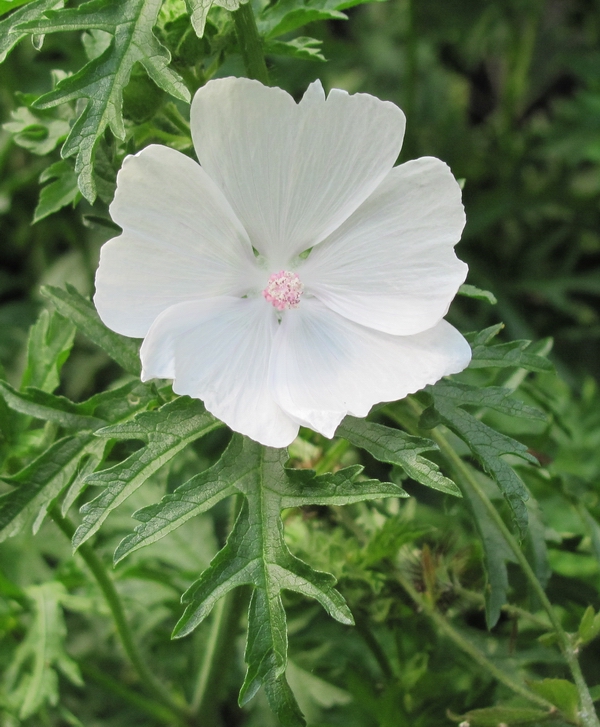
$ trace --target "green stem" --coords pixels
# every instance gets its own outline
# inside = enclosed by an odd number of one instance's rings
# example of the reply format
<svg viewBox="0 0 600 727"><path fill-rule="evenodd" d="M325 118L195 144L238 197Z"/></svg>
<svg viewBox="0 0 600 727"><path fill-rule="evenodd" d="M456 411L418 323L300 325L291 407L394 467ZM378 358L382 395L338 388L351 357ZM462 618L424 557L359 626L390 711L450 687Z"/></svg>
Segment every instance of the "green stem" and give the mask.
<svg viewBox="0 0 600 727"><path fill-rule="evenodd" d="M100 558L89 544L85 543L79 547L78 552L90 570L102 592L113 618L119 638L125 651L146 690L171 711L171 718L178 723L187 722L188 714L184 706L175 701L169 692L154 676L147 666L143 657L135 643L127 622L121 601L112 579L104 564ZM69 519L62 517L56 505L47 511L52 519L63 533L71 540L75 531L75 527Z"/></svg>
<svg viewBox="0 0 600 727"><path fill-rule="evenodd" d="M134 706L152 717L161 721L168 725L172 723L174 718L173 712L161 704L145 697L125 687L122 683L96 668L86 663L82 663L81 667L83 674L104 688L119 697L124 701Z"/></svg>
<svg viewBox="0 0 600 727"><path fill-rule="evenodd" d="M203 725L215 725L214 709L218 701L215 697L215 693L223 679L224 672L234 652L234 641L241 616L248 602L248 588L242 587L234 590L221 599L214 607L212 624L191 703L191 711L193 715L198 715L198 722Z"/></svg>
<svg viewBox="0 0 600 727"><path fill-rule="evenodd" d="M442 614L438 612L430 601L422 597L407 578L396 568L395 575L400 584L419 608L429 616L440 630L455 643L457 647L466 653L480 666L491 674L500 682L516 693L546 709L552 710L553 706L550 702L530 691L497 667L477 648L457 631Z"/></svg>
<svg viewBox="0 0 600 727"><path fill-rule="evenodd" d="M553 628L557 636L559 645L570 670L578 690L581 706L581 718L585 727L600 727L600 721L597 716L589 690L584 678L571 641L561 624L546 594L517 541L467 465L455 451L444 435L437 429L432 429L430 434L451 466L459 485L465 483L473 490L502 534L526 577L548 615ZM420 406L410 398L408 402L416 415Z"/></svg>
<svg viewBox="0 0 600 727"><path fill-rule="evenodd" d="M552 709L554 705L530 691L499 669L476 647L459 633L442 614L437 611L434 604L420 594L398 568L394 568L394 575L400 584L419 608L429 616L434 622L460 649L466 653L478 664L506 686L527 699L547 709ZM343 512L345 508L336 508L339 512L341 522L363 544L369 539L360 526L347 514ZM388 668L391 673L391 668L388 663L384 666L380 660L380 665L387 677Z"/></svg>
<svg viewBox="0 0 600 727"><path fill-rule="evenodd" d="M233 14L238 41L245 68L249 78L257 80L269 86L269 78L264 56L262 41L258 31L254 14L250 0L240 3L239 7Z"/></svg>
<svg viewBox="0 0 600 727"><path fill-rule="evenodd" d="M545 631L551 630L551 626L549 622L522 608L509 604L504 604L500 609L510 616L516 618L521 618L530 622L539 628ZM456 593L472 601L477 602L482 608L485 604L485 600L484 596L476 592L464 588L458 584L454 584L453 588Z"/></svg>

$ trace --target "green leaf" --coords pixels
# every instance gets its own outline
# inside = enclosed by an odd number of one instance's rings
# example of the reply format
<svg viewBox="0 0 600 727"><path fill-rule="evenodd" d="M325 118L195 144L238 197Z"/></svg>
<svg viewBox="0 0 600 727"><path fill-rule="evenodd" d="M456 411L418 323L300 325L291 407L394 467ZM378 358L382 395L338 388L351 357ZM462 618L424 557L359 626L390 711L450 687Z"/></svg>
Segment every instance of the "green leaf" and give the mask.
<svg viewBox="0 0 600 727"><path fill-rule="evenodd" d="M504 327L504 324L498 324L473 334L467 334L466 337L471 346L473 355L469 368L496 367L515 367L537 372L554 372L554 366L545 356L538 353L539 342L535 343L525 340L519 340L506 343L490 345L492 341Z"/></svg>
<svg viewBox="0 0 600 727"><path fill-rule="evenodd" d="M595 639L600 633L600 613L596 614L591 606L588 606L581 620L578 630L579 638L582 644L588 643Z"/></svg>
<svg viewBox="0 0 600 727"><path fill-rule="evenodd" d="M187 590L182 599L188 608L174 629L174 637L182 637L191 632L210 612L217 601L229 591L239 586L250 585L254 588L249 610L248 639L246 649L247 674L240 693L240 704L245 704L263 685L271 706L284 724L301 725L305 722L285 679L287 659L287 629L281 594L284 588L317 599L329 614L342 623L352 624L352 617L342 597L334 588L335 579L331 575L316 571L292 555L285 543L280 513L283 509L308 504L344 504L369 499L404 495L403 491L395 485L372 480L358 481L363 468L356 466L331 474L317 476L310 470L286 470L287 451L267 448L235 434L220 461L206 472L194 477L156 505L138 511L134 516L143 523L120 544L115 555L117 560L141 546L155 541L220 500L237 493L243 496L243 504L226 544L199 579Z"/></svg>
<svg viewBox="0 0 600 727"><path fill-rule="evenodd" d="M269 6L260 14L257 23L261 35L268 39L278 37L306 24L319 20L342 19L349 17L341 11L359 4L363 4L366 0L279 0L274 4Z"/></svg>
<svg viewBox="0 0 600 727"><path fill-rule="evenodd" d="M32 386L47 392L52 392L57 388L60 382L60 372L71 351L75 333L75 326L68 320L56 312L51 312L43 310L35 324L31 327L27 345L27 355L26 366L22 377L21 388Z"/></svg>
<svg viewBox="0 0 600 727"><path fill-rule="evenodd" d="M118 139L125 139L125 130L122 112L123 102L123 90L129 81L134 65L139 62L153 81L162 89L176 98L186 101L190 101L190 93L178 74L169 68L170 56L168 51L157 39L153 31L162 0L121 0L108 3L104 0L91 0L77 8L49 11L46 18L22 24L18 30L39 34L68 31L88 31L94 29L110 33L113 37L112 43L100 56L89 61L81 70L61 81L54 90L40 97L35 104L37 108L50 108L68 101L87 98L87 105L73 126L61 152L64 158L76 156L75 168L81 193L91 202L95 201L96 191L93 170L96 147L107 126Z"/></svg>
<svg viewBox="0 0 600 727"><path fill-rule="evenodd" d="M36 388L27 388L22 392L17 391L6 382L0 381L0 393L10 408L20 413L39 419L52 422L67 429L84 430L94 430L106 424L103 420L87 414L87 406L74 403L64 397L55 396Z"/></svg>
<svg viewBox="0 0 600 727"><path fill-rule="evenodd" d="M71 485L62 508L64 513L86 484L84 478L90 467L96 467L100 462L104 453L106 440L96 438L91 430L94 422L104 423L118 421L125 421L136 412L149 406L156 400L149 387L135 381L113 390L96 395L86 402L76 405L66 399L35 390L17 392L2 381L2 394L18 411L80 431L77 436L63 438L53 444L35 460L15 475L3 478L6 483L15 486L13 490L0 496L0 541L17 533L28 520L35 517L34 532L38 529L50 504L67 486Z"/></svg>
<svg viewBox="0 0 600 727"><path fill-rule="evenodd" d="M49 506L56 497L68 486L75 474L83 458L99 445L90 433L58 440L36 459L15 475L2 478L5 483L12 485L16 488L0 496L0 541L12 536L19 532L25 523L35 515L34 532L39 528Z"/></svg>
<svg viewBox="0 0 600 727"><path fill-rule="evenodd" d="M15 9L32 1L33 0L0 0L0 15L3 15Z"/></svg>
<svg viewBox="0 0 600 727"><path fill-rule="evenodd" d="M575 723L579 722L578 712L579 702L579 697L576 685L566 680L562 679L547 678L539 682L528 682L530 690L549 701L559 709L567 718Z"/></svg>
<svg viewBox="0 0 600 727"><path fill-rule="evenodd" d="M20 107L11 113L11 121L5 123L2 128L12 134L14 142L19 146L37 155L43 156L48 154L56 148L67 136L70 130L70 125L67 118L52 117L39 110L36 114L26 107Z"/></svg>
<svg viewBox="0 0 600 727"><path fill-rule="evenodd" d="M484 591L486 623L488 629L492 629L498 622L502 608L508 601L507 595L509 586L507 564L516 562L516 558L501 532L476 493L466 479L462 484L463 493L473 513L473 518L481 539L484 553L484 564L486 576L486 586Z"/></svg>
<svg viewBox="0 0 600 727"><path fill-rule="evenodd" d="M498 707L489 707L491 708L477 709L455 718L458 723L458 721L465 722L471 727L498 727L503 723L509 727L518 727L521 725L535 725L539 723L556 719L552 713L543 711L538 709L524 708Z"/></svg>
<svg viewBox="0 0 600 727"><path fill-rule="evenodd" d="M73 322L80 331L101 348L126 371L136 376L140 375L141 367L139 356L139 341L119 335L106 327L100 319L92 303L84 297L72 286L67 285L65 290L50 286L42 286L41 293L52 302L59 313Z"/></svg>
<svg viewBox="0 0 600 727"><path fill-rule="evenodd" d="M516 440L493 429L462 408L467 405L491 408L506 414L532 419L546 419L541 412L515 399L509 398L512 391L498 387L478 388L449 380L442 380L433 386L429 386L425 389L432 398L434 406L442 422L466 443L477 460L498 485L510 508L521 537L526 537L528 517L525 502L529 496L525 486L512 467L501 456L507 454L515 455L533 464L538 464L537 460L528 451L527 447Z"/></svg>
<svg viewBox="0 0 600 727"><path fill-rule="evenodd" d="M265 54L287 56L297 58L302 60L319 61L326 61L325 57L321 52L322 41L313 38L301 36L286 42L274 40L267 42L264 46L264 50Z"/></svg>
<svg viewBox="0 0 600 727"><path fill-rule="evenodd" d="M64 4L64 0L33 0L9 15L0 22L0 64L4 61L9 53L19 41L28 35L28 31L23 31L17 27L26 22L34 22L43 16L46 11L55 8L62 8ZM0 5L0 15L12 8L5 8L3 12ZM16 3L11 6L17 7Z"/></svg>
<svg viewBox="0 0 600 727"><path fill-rule="evenodd" d="M190 15L192 25L198 37L202 37L204 33L205 25L209 10L214 5L219 6L231 11L235 11L244 0L185 0L186 6Z"/></svg>
<svg viewBox="0 0 600 727"><path fill-rule="evenodd" d="M421 484L455 496L461 497L460 490L453 481L442 475L437 465L431 461L421 456L422 452L439 450L437 446L432 440L411 436L402 431L348 416L342 422L338 428L336 434L343 437L356 446L367 451L378 460L399 466L413 479Z"/></svg>
<svg viewBox="0 0 600 727"><path fill-rule="evenodd" d="M31 602L33 618L25 636L17 648L14 659L6 673L4 687L8 702L18 713L20 719L25 720L33 716L46 705L57 705L59 700L58 681L59 672L72 683L80 687L84 684L77 665L67 654L64 645L67 632L61 605L68 595L63 585L56 581L28 587L26 592Z"/></svg>
<svg viewBox="0 0 600 727"><path fill-rule="evenodd" d="M77 182L77 176L71 165L63 160L49 166L40 176L40 184L55 179L51 183L44 186L40 193L40 197L33 216L33 223L38 222L68 205L73 204L79 199L79 190Z"/></svg>
<svg viewBox="0 0 600 727"><path fill-rule="evenodd" d="M469 284L462 284L458 291L458 295L460 295L487 302L492 305L497 305L497 298L491 292Z"/></svg>
<svg viewBox="0 0 600 727"><path fill-rule="evenodd" d="M206 410L201 402L183 396L154 411L142 413L130 422L103 428L97 432L98 436L108 439L136 439L144 441L147 445L119 464L88 476L85 481L86 485L104 486L103 492L93 500L85 504L81 510L84 517L73 538L73 548L77 548L97 531L108 515L155 472L192 441L223 425Z"/></svg>

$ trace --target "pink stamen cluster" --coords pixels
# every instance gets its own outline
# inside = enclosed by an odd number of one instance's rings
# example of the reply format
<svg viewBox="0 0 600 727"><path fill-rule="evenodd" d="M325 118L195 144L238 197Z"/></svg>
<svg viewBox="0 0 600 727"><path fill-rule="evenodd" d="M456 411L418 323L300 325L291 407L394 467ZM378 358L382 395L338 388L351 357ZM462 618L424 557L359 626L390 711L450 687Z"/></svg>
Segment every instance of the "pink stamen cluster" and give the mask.
<svg viewBox="0 0 600 727"><path fill-rule="evenodd" d="M304 287L299 277L295 273L282 270L280 272L271 274L266 287L262 292L264 298L280 311L298 307L300 302Z"/></svg>

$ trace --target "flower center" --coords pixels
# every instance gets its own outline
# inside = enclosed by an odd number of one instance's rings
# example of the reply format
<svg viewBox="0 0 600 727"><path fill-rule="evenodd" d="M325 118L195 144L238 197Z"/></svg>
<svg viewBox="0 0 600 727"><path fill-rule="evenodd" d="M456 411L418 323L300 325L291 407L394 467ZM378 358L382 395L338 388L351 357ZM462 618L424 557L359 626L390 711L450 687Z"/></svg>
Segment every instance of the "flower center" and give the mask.
<svg viewBox="0 0 600 727"><path fill-rule="evenodd" d="M263 297L280 311L298 307L304 288L299 276L292 272L282 270L282 271L272 274L269 279L266 287L262 292Z"/></svg>

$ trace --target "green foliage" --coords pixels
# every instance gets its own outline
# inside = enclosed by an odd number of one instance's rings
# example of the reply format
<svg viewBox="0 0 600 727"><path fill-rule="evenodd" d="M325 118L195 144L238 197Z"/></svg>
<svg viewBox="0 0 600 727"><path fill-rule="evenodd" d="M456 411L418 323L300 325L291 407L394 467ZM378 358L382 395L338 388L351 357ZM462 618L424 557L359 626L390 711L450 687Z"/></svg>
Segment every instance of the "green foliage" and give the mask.
<svg viewBox="0 0 600 727"><path fill-rule="evenodd" d="M98 140L108 126L117 139L125 139L125 129L122 116L123 90L128 82L134 65L139 62L159 87L176 98L189 101L191 96L180 76L169 68L170 54L154 35L153 30L162 0L127 0L123 2L108 4L102 0L92 0L77 8L46 12L46 18L21 24L19 30L37 34L46 34L55 32L100 30L113 35L113 40L106 50L88 62L79 72L61 81L54 90L40 97L35 104L37 108L45 109L80 98L87 98L88 102L72 128L61 152L64 158L76 156L75 171L79 176L79 190L92 203L96 196L96 184L92 173Z"/></svg>
<svg viewBox="0 0 600 727"><path fill-rule="evenodd" d="M31 624L23 640L17 649L11 666L6 672L4 682L4 699L8 707L18 715L19 719L25 720L36 714L45 704L57 705L59 699L58 674L60 673L76 686L84 686L78 665L64 650L64 640L66 636L66 627L62 610L63 604L69 601L69 596L64 586L57 582L49 582L36 586L30 586L25 593L31 605L32 615Z"/></svg>
<svg viewBox="0 0 600 727"><path fill-rule="evenodd" d="M489 504L516 523L525 554L552 602L590 684L598 684L600 529L600 397L592 378L573 386L587 363L597 373L598 218L597 67L598 27L586 2L572 0L551 8L529 0L439 4L434 0L367 4L335 0L281 0L253 5L273 80L299 96L318 71L324 85L374 93L399 103L409 118L403 159L431 153L449 162L464 185L468 224L459 254L468 259L471 275L451 313L461 329L484 329L469 336L474 358L468 371L372 413L370 422L347 417L332 443L305 430L286 456L227 433L200 403L175 397L167 385L140 384L139 344L105 329L89 300L63 281L90 293L97 246L116 231L107 213L123 157L155 141L192 154L185 98L213 76L243 73L233 15L238 0L96 0L85 2L0 0L3 130L0 136L0 212L3 228L3 267L0 278L0 411L0 671L3 675L0 722L12 725L150 724L299 725L362 727L440 727L451 717L475 725L582 724L580 695L556 646L558 639ZM105 592L114 550L114 590L127 612L110 625ZM54 524L77 503L83 512L62 530L75 533L76 557ZM548 340L525 341L556 333L556 361L569 386L552 374ZM245 658L237 647L241 610L249 598ZM26 336L38 312L38 283L56 312L44 311ZM171 697L146 682L138 663L146 664ZM131 636L125 652L112 636L124 627ZM236 515L227 527L227 503Z"/></svg>

